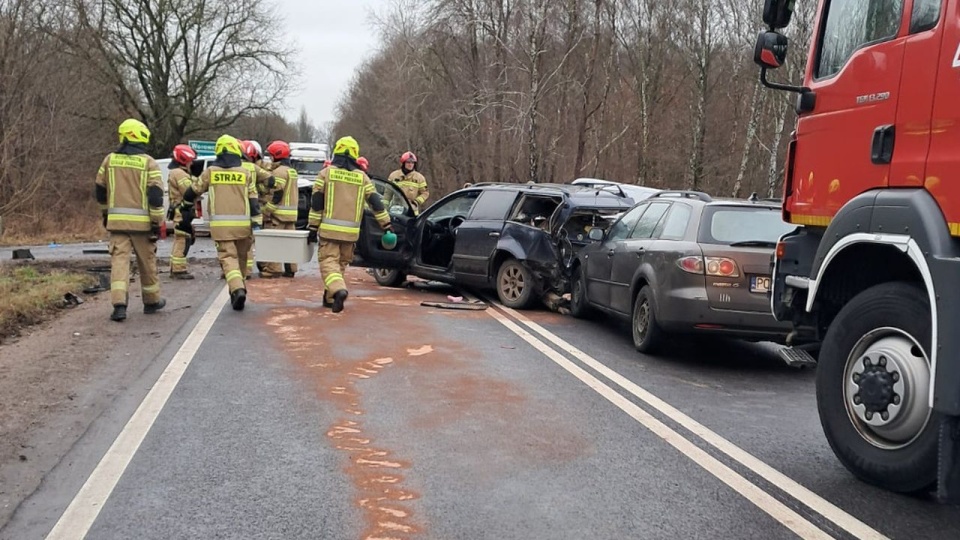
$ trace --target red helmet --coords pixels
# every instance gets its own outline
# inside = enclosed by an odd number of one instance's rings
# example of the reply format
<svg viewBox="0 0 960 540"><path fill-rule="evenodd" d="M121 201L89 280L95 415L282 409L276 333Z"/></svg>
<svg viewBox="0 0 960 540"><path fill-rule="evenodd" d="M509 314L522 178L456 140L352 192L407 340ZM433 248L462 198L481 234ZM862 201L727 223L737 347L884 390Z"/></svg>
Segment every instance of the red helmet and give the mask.
<svg viewBox="0 0 960 540"><path fill-rule="evenodd" d="M403 153L400 159L401 166L409 161L415 164L418 162L417 156L411 151L406 151L408 152Z"/></svg>
<svg viewBox="0 0 960 540"><path fill-rule="evenodd" d="M172 159L177 163L183 166L189 166L197 157L195 150L189 146L184 144L179 144L174 147L172 154Z"/></svg>
<svg viewBox="0 0 960 540"><path fill-rule="evenodd" d="M241 148L243 153L249 160L253 161L257 161L260 157L260 150L259 146L255 141L249 140L241 141Z"/></svg>
<svg viewBox="0 0 960 540"><path fill-rule="evenodd" d="M289 144L283 141L274 141L267 146L267 151L273 159L274 161L278 161L290 158L291 154L291 150Z"/></svg>
<svg viewBox="0 0 960 540"><path fill-rule="evenodd" d="M326 167L330 167L332 164L332 160L328 159L327 158L324 162L323 166L326 168Z"/></svg>
<svg viewBox="0 0 960 540"><path fill-rule="evenodd" d="M367 159L365 157L361 156L356 161L358 166L365 172L367 172L369 167L369 163Z"/></svg>

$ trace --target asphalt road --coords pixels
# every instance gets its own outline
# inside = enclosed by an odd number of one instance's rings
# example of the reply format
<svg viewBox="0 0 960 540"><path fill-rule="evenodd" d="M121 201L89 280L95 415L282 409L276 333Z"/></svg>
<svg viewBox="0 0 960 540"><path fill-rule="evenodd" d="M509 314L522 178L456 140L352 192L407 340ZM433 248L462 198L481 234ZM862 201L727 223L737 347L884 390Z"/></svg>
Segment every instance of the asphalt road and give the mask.
<svg viewBox="0 0 960 540"><path fill-rule="evenodd" d="M57 522L61 538L181 538L793 538L960 538L960 512L955 508L875 490L852 478L833 456L819 428L814 400L813 371L786 368L768 346L686 340L672 354L654 358L637 354L626 331L610 321L581 321L545 312L516 313L495 307L477 313L421 307L420 301L442 299L448 292L380 289L362 270L350 270L351 294L346 312L336 316L321 307L315 266L295 280L252 280L247 311L222 310L224 294L217 290L175 339L168 352L76 446L0 533L1 539L45 538Z"/></svg>

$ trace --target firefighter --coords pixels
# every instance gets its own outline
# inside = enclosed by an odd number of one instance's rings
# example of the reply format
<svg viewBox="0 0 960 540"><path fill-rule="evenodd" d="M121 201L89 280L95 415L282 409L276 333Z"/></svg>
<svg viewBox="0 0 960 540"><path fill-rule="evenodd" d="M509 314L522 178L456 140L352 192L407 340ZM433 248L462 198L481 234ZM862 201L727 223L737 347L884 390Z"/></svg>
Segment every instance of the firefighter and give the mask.
<svg viewBox="0 0 960 540"><path fill-rule="evenodd" d="M331 308L335 314L343 311L348 294L344 279L344 273L354 254L355 244L359 237L364 205L364 200L370 207L382 229L392 231L389 214L369 178L356 163L360 155L358 142L352 137L347 136L338 140L334 149L334 157L330 166L320 172L314 185L311 201L308 242L314 243L319 241L318 257L325 288L324 305Z"/></svg>
<svg viewBox="0 0 960 540"><path fill-rule="evenodd" d="M110 233L109 252L111 256L111 301L114 309L110 319L119 322L125 320L127 314L130 261L131 253L135 253L138 265L145 314L155 314L167 304L161 296L156 257L156 243L164 216L162 174L158 163L145 152L150 139L150 132L146 125L135 119L127 119L118 126L120 147L105 158L100 167L95 182L95 195L103 213L104 225Z"/></svg>
<svg viewBox="0 0 960 540"><path fill-rule="evenodd" d="M170 274L172 279L193 280L194 276L187 270L187 255L191 246L194 242L195 236L192 226L187 230L176 226L182 222L182 216L178 208L183 200L183 193L194 184L195 179L190 172L191 165L197 156L196 152L188 145L181 144L174 147L169 165L168 182L169 206L167 218L174 222L174 240L172 248Z"/></svg>
<svg viewBox="0 0 960 540"><path fill-rule="evenodd" d="M202 174L196 184L184 193L184 202L182 206L186 206L186 215L192 219L192 206L195 200L206 192L210 192L208 213L212 238L216 243L220 264L229 288L231 304L235 311L243 310L246 300L244 269L253 238L252 230L260 229L262 225L258 197L252 174L242 166L242 151L240 141L229 135L222 135L215 143L216 160Z"/></svg>
<svg viewBox="0 0 960 540"><path fill-rule="evenodd" d="M288 143L280 140L270 143L267 147L267 152L276 165L273 171L272 179L268 183L270 194L264 209L264 221L266 229L289 230L295 230L298 211L298 194L297 190L298 174L296 170L290 167L291 150ZM293 278L298 269L296 264L285 264L281 267L280 263L267 263L261 271L261 277L268 278L286 277Z"/></svg>
<svg viewBox="0 0 960 540"><path fill-rule="evenodd" d="M419 213L419 211L429 197L429 193L425 177L417 171L418 161L417 156L412 152L408 151L403 153L400 159L400 164L401 168L391 173L388 179L396 184L403 192L406 197L413 205L415 213Z"/></svg>
<svg viewBox="0 0 960 540"><path fill-rule="evenodd" d="M249 140L241 141L241 148L243 152L243 161L242 166L250 172L254 180L260 206L262 210L267 201L266 199L270 190L266 185L271 182L272 175L268 170L263 167L261 147L257 141ZM247 257L247 262L245 270L245 279L250 279L253 272L255 257L255 241L253 241ZM264 263L257 263L257 266L262 275Z"/></svg>

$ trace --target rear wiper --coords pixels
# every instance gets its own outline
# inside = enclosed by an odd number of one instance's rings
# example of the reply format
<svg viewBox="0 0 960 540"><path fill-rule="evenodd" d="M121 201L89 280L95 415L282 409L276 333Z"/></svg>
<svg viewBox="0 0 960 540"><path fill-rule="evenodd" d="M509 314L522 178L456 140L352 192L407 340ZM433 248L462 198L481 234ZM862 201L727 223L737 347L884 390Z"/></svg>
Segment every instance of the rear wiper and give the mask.
<svg viewBox="0 0 960 540"><path fill-rule="evenodd" d="M747 241L742 241L733 243L728 246L732 247L776 247L776 242L769 241L763 240L749 240Z"/></svg>

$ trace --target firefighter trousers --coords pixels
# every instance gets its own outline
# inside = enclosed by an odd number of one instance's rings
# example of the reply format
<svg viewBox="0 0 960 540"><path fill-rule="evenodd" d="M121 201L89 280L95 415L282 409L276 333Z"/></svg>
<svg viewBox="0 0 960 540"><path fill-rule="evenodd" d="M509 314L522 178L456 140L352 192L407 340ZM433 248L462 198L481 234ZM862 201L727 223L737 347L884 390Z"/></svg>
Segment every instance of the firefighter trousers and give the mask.
<svg viewBox="0 0 960 540"><path fill-rule="evenodd" d="M128 302L128 292L130 280L130 257L135 253L137 262L140 279L142 299L144 304L155 304L160 301L160 286L158 274L156 255L156 244L150 241L150 232L111 232L110 237L109 252L111 256L111 301L113 306L126 306Z"/></svg>
<svg viewBox="0 0 960 540"><path fill-rule="evenodd" d="M297 264L284 264L278 263L264 262L260 272L266 277L271 277L280 275L285 271L295 273L299 270ZM295 230L297 224L293 222L283 222L276 219L275 216L265 220L265 228L276 230Z"/></svg>
<svg viewBox="0 0 960 540"><path fill-rule="evenodd" d="M223 274L228 284L229 292L232 293L239 289L245 289L244 269L247 267L247 258L250 251L253 240L252 236L246 238L235 240L220 240L216 242L217 251Z"/></svg>
<svg viewBox="0 0 960 540"><path fill-rule="evenodd" d="M250 246L247 251L247 255L244 273L244 278L248 279L252 276L253 271L255 256L255 239L251 235L250 242Z"/></svg>
<svg viewBox="0 0 960 540"><path fill-rule="evenodd" d="M170 262L171 262L170 271L172 274L179 273L185 273L188 271L187 260L187 246L191 238L189 234L183 231L174 229L174 236Z"/></svg>
<svg viewBox="0 0 960 540"><path fill-rule="evenodd" d="M344 274L348 265L352 262L356 243L333 240L320 239L319 243L318 256L321 274L324 280L325 292L325 298L328 303L333 301L333 295L340 290L346 290Z"/></svg>

